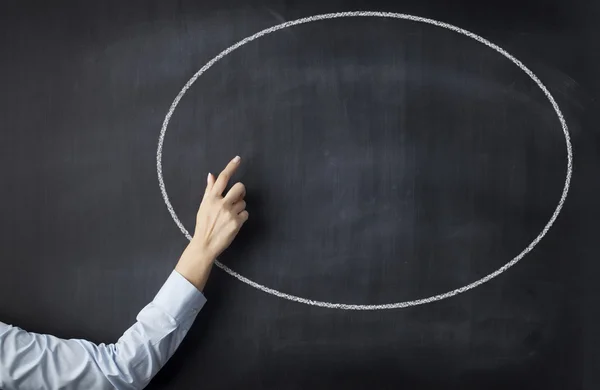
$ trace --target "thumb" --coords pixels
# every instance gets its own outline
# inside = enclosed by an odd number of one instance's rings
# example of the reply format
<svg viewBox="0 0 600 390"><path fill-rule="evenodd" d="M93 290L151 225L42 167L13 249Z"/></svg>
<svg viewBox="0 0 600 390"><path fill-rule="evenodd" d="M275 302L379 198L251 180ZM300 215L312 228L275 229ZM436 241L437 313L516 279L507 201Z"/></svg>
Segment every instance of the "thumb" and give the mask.
<svg viewBox="0 0 600 390"><path fill-rule="evenodd" d="M210 173L208 173L207 180L207 184L204 195L204 198L206 198L207 194L210 193L215 182L214 176Z"/></svg>

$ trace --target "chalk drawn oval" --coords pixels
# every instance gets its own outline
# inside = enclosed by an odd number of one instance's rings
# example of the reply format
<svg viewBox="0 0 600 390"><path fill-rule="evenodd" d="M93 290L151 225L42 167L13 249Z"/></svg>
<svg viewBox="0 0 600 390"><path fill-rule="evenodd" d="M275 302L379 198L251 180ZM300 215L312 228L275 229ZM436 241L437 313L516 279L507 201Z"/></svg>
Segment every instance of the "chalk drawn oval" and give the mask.
<svg viewBox="0 0 600 390"><path fill-rule="evenodd" d="M542 230L532 242L515 257L497 270L467 285L448 292L416 300L374 305L338 303L312 300L282 292L257 283L239 274L217 260L215 264L220 268L240 281L260 290L278 297L309 305L329 308L349 310L374 310L402 308L424 304L448 298L472 289L489 281L507 270L518 262L538 244L551 228L561 211L568 194L573 170L573 153L567 124L558 105L548 90L535 74L520 61L500 47L473 33L450 24L431 19L411 15L386 12L364 11L355 11L324 14L307 17L279 24L256 33L243 39L221 52L207 63L189 79L172 103L163 123L159 138L157 153L157 170L160 189L165 203L174 221L188 240L192 238L179 219L170 202L165 186L162 173L162 149L167 128L172 115L181 99L196 80L219 60L240 47L263 36L288 27L316 21L348 17L376 17L401 19L424 23L451 30L469 37L498 52L510 60L528 75L543 92L552 106L561 124L565 140L567 152L567 171L561 197L551 217Z"/></svg>

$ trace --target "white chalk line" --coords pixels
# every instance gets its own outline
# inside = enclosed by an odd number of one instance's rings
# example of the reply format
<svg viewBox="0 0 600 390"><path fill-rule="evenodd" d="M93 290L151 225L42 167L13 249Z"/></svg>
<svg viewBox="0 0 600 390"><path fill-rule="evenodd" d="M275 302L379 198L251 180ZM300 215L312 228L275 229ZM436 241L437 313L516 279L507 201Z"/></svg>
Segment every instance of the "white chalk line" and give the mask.
<svg viewBox="0 0 600 390"><path fill-rule="evenodd" d="M288 27L321 20L349 17L378 17L402 19L425 23L448 29L467 36L495 50L510 60L526 73L539 87L552 105L560 121L565 139L567 151L567 171L562 194L557 206L550 219L536 238L519 254L499 269L472 283L448 292L426 298L408 301L385 304L366 305L358 304L333 303L308 299L284 293L257 283L239 274L217 260L215 264L229 274L241 281L255 288L278 297L304 304L328 308L351 310L373 310L402 308L424 304L448 298L472 289L489 281L507 270L518 262L536 246L547 233L554 223L563 207L569 191L573 168L573 153L567 124L559 107L552 95L538 77L521 62L503 49L476 34L450 24L431 19L411 15L387 12L365 11L352 11L317 15L286 22L263 30L245 38L224 50L206 64L186 83L173 102L164 120L160 133L157 152L157 169L159 184L164 201L174 221L186 237L191 240L191 236L179 220L169 200L162 174L162 149L167 128L172 115L181 99L197 78L225 56L240 47L263 36Z"/></svg>

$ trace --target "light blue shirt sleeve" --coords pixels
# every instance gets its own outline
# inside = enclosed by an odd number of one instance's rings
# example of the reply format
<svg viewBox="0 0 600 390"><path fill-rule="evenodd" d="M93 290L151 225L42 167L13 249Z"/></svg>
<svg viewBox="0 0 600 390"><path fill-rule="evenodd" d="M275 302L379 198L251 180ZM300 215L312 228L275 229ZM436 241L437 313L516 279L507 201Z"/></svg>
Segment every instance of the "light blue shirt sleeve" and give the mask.
<svg viewBox="0 0 600 390"><path fill-rule="evenodd" d="M31 333L19 328L0 322L0 389L143 389L174 353L184 338L206 300L203 294L174 269L152 301L139 312L136 318L137 322L124 333L115 344L97 344L81 339L60 339L50 335Z"/></svg>

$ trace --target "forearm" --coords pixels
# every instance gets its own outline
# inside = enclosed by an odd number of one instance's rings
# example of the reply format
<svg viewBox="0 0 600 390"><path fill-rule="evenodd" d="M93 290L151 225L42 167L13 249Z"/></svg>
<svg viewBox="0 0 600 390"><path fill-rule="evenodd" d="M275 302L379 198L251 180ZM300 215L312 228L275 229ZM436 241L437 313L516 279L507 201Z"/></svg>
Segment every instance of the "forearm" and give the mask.
<svg viewBox="0 0 600 390"><path fill-rule="evenodd" d="M27 389L50 388L73 389L87 388L100 389L140 389L144 387L173 354L184 338L205 301L204 296L191 284L177 272L173 271L152 302L142 309L137 316L137 322L131 327L113 344L95 344L86 340L76 339L67 340L48 335L27 332L22 329L0 323L0 389Z"/></svg>

